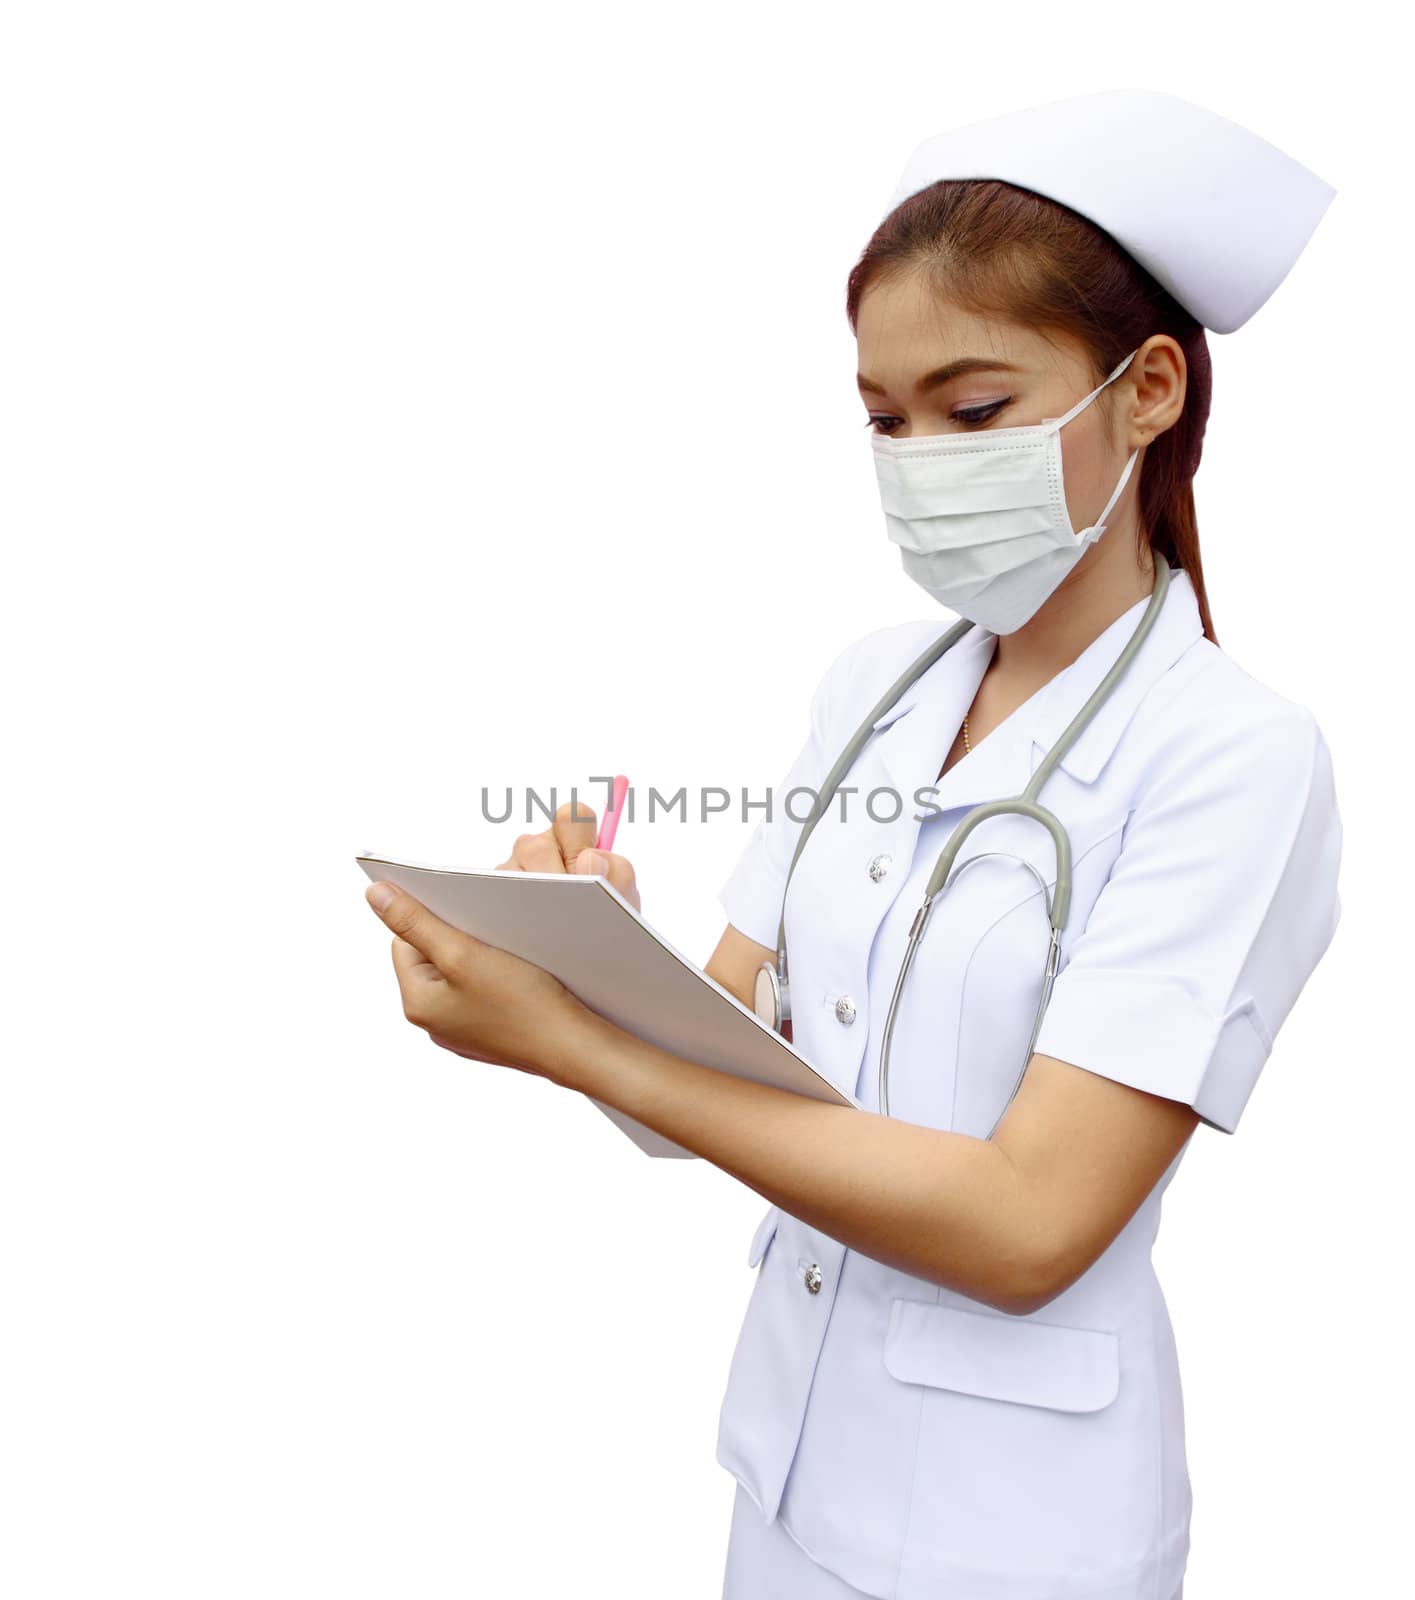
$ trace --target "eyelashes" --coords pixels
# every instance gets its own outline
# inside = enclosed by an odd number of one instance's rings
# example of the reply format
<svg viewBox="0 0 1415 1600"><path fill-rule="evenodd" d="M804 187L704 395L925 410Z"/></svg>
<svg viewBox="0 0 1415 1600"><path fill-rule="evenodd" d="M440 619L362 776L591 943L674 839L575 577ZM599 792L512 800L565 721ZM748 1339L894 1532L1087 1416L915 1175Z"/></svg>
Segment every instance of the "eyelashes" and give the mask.
<svg viewBox="0 0 1415 1600"><path fill-rule="evenodd" d="M978 426L989 421L1011 402L1012 396L979 406L957 408L950 414L952 419L968 426ZM903 420L886 414L871 413L867 418L865 426L874 431L887 435Z"/></svg>
<svg viewBox="0 0 1415 1600"><path fill-rule="evenodd" d="M974 407L957 409L952 414L954 419L974 424L990 420L1012 401L1010 396L1001 400Z"/></svg>

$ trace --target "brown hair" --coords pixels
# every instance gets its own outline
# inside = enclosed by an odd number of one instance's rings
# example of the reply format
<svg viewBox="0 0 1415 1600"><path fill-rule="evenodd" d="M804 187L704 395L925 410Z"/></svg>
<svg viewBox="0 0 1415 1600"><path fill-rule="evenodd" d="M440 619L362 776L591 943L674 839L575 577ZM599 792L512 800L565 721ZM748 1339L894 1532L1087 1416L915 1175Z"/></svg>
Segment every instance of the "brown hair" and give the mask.
<svg viewBox="0 0 1415 1600"><path fill-rule="evenodd" d="M1211 363L1203 326L1101 228L1064 205L997 179L938 180L903 202L881 222L849 275L846 313L854 331L864 290L879 277L922 265L950 299L981 315L1005 317L1035 330L1048 330L1073 338L1088 355L1098 384L1123 358L1156 332L1172 336L1183 350L1187 369L1186 399L1179 419L1147 446L1139 489L1139 526L1155 554L1184 569L1193 584L1206 637L1216 643L1202 571L1192 480L1198 466L1211 397ZM1103 406L1114 391L1106 390L1097 399Z"/></svg>

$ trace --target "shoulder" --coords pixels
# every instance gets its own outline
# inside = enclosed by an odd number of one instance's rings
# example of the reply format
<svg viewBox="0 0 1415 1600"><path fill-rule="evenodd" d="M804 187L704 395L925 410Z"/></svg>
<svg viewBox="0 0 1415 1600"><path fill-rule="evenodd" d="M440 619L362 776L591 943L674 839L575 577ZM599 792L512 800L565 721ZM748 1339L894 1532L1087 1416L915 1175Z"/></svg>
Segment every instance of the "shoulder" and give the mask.
<svg viewBox="0 0 1415 1600"><path fill-rule="evenodd" d="M1252 802L1292 784L1306 787L1328 756L1321 728L1312 710L1265 684L1207 638L1196 639L1145 696L1133 725L1133 755L1144 781L1161 784L1203 773L1214 784L1241 783L1249 787Z"/></svg>

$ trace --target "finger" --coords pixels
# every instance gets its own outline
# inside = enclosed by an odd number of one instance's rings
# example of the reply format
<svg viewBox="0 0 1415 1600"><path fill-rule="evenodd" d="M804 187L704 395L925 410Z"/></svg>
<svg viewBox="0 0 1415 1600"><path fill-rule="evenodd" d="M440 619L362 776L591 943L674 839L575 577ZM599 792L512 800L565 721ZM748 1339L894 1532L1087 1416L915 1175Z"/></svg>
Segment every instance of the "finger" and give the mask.
<svg viewBox="0 0 1415 1600"><path fill-rule="evenodd" d="M416 947L396 937L393 941L392 955L405 1018L416 1026L431 1031L440 1025L445 1014L444 1007L451 990L446 979L435 965L425 959Z"/></svg>
<svg viewBox="0 0 1415 1600"><path fill-rule="evenodd" d="M575 863L581 852L594 846L598 828L595 810L583 800L576 797L558 808L554 818L552 830L568 869L574 870Z"/></svg>
<svg viewBox="0 0 1415 1600"><path fill-rule="evenodd" d="M518 836L513 847L511 864L520 870L542 872L565 872L567 868L560 847L551 829L537 834L525 834Z"/></svg>
<svg viewBox="0 0 1415 1600"><path fill-rule="evenodd" d="M411 895L383 879L370 885L366 892L366 899L386 926L402 940L411 945L443 974L453 973L471 942L467 936L437 917Z"/></svg>
<svg viewBox="0 0 1415 1600"><path fill-rule="evenodd" d="M618 893L639 909L640 898L633 866L625 856L598 850L591 849L582 852L576 861L574 870L578 873L595 873L605 876Z"/></svg>
<svg viewBox="0 0 1415 1600"><path fill-rule="evenodd" d="M392 959L400 985L416 980L442 979L443 975L434 963L428 961L416 947L399 937L395 937L392 942Z"/></svg>

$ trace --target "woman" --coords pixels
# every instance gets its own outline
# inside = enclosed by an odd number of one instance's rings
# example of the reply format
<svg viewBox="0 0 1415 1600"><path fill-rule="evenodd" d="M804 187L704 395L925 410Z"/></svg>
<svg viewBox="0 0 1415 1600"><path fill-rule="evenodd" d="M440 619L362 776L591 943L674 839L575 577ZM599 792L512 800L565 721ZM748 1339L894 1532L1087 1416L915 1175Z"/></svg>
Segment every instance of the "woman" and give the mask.
<svg viewBox="0 0 1415 1600"><path fill-rule="evenodd" d="M892 206L850 276L847 297L888 533L917 582L968 622L941 654L937 618L875 630L844 649L815 692L808 737L721 895L730 920L706 970L747 1004L789 947L792 1042L863 1109L810 1100L670 1057L596 1016L541 970L458 934L389 884L368 891L389 926L407 1015L451 1050L540 1074L612 1105L732 1173L772 1202L748 1253L758 1272L723 1402L717 1457L738 1478L724 1596L1169 1600L1182 1592L1190 1508L1176 1348L1150 1257L1162 1196L1199 1121L1232 1133L1280 1025L1336 928L1341 833L1327 748L1311 713L1265 688L1217 648L1200 561L1192 488L1211 391L1205 327L1230 332L1258 308L1292 265L1333 191L1234 123L1161 95L1115 94L1061 102L944 135L916 151ZM1037 773L1071 846L1070 897L1049 1004L1044 974L1060 893L1053 835L1030 815L991 814L971 831L894 1004L911 928L944 842L978 804L1021 793ZM592 850L594 825L562 814L548 832L520 839L504 868L601 872L638 904L630 863ZM869 736L847 770L855 804L804 820L793 789L817 794L862 719ZM1102 679L1110 692L1076 730Z"/></svg>

